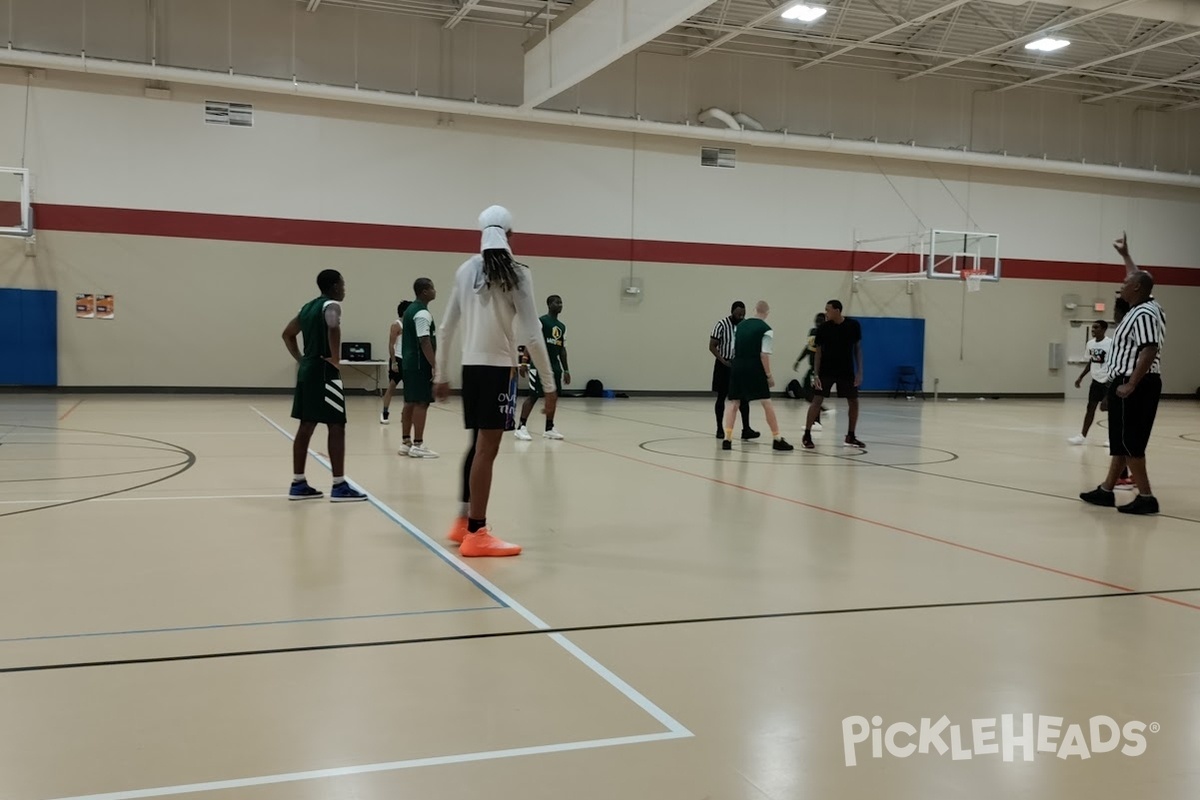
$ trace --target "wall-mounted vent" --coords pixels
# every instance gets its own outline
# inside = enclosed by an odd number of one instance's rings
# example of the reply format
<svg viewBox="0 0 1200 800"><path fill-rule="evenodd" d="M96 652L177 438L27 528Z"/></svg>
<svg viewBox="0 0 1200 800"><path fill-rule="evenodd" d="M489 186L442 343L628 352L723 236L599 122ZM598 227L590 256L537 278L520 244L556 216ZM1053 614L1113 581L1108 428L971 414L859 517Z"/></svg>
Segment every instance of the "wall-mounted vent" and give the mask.
<svg viewBox="0 0 1200 800"><path fill-rule="evenodd" d="M729 148L703 147L701 151L701 165L708 167L733 168L736 166L736 150Z"/></svg>
<svg viewBox="0 0 1200 800"><path fill-rule="evenodd" d="M208 100L205 104L205 123L210 124L237 127L253 127L253 108L251 104Z"/></svg>

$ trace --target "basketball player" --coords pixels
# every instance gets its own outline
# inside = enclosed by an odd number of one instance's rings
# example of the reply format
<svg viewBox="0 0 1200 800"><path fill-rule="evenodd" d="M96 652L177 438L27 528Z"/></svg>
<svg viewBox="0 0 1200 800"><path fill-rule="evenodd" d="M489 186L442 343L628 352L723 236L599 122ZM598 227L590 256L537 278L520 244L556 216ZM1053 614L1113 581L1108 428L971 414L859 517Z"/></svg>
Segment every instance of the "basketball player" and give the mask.
<svg viewBox="0 0 1200 800"><path fill-rule="evenodd" d="M815 365L814 396L808 412L802 444L807 450L815 447L811 437L811 430L820 412L823 398L830 396L835 386L839 397L848 400L849 420L848 431L844 441L847 446L866 447L857 439L855 430L859 411L858 392L862 381L863 365L861 325L856 320L844 316L842 303L835 299L828 302L825 309L826 321L818 327L815 337Z"/></svg>
<svg viewBox="0 0 1200 800"><path fill-rule="evenodd" d="M563 384L570 385L571 381L565 344L565 324L558 318L563 309L563 301L559 295L551 295L547 300L548 314L540 318L543 335L551 363L556 393L561 396ZM527 421L538 399L545 396L542 384L543 375L539 373L535 365L529 363L528 351L522 348L521 371L528 375L531 390L522 407L519 426L515 433L516 438L525 441L531 441L532 437L527 430ZM565 437L555 428L553 414L547 413L543 438L560 440Z"/></svg>
<svg viewBox="0 0 1200 800"><path fill-rule="evenodd" d="M515 428L517 344L525 344L539 373L547 376L553 372L536 306L532 275L529 267L514 260L510 244L513 225L509 210L493 205L482 212L478 220L482 232L480 254L471 257L458 269L443 323L443 348L439 349L434 391L439 401L449 397L448 369L450 349L461 327L463 427L470 431L472 442L463 464L462 509L450 532L449 539L460 544L460 555L467 557L516 556L522 548L491 535L486 518L495 461L504 432ZM552 419L557 405L557 386L543 386L547 416Z"/></svg>
<svg viewBox="0 0 1200 800"><path fill-rule="evenodd" d="M1088 401L1081 433L1068 439L1069 443L1076 445L1084 445L1087 441L1087 435L1093 421L1097 406L1102 406L1103 410L1107 410L1105 399L1108 390L1109 376L1108 361L1112 346L1112 339L1105 336L1108 326L1107 321L1099 320L1092 323L1091 330L1092 340L1088 342L1089 362L1075 382L1075 387L1080 388L1083 379L1090 371L1092 379L1090 384Z"/></svg>
<svg viewBox="0 0 1200 800"><path fill-rule="evenodd" d="M805 399L811 402L814 396L813 381L815 374L815 341L817 329L825 322L827 316L823 313L817 313L814 319L814 325L809 332L805 350L797 359L792 370L798 372L800 364L807 355L808 367L802 379L802 388ZM812 428L819 431L823 428L819 419L813 422ZM819 413L824 413L823 407Z"/></svg>
<svg viewBox="0 0 1200 800"><path fill-rule="evenodd" d="M734 354L730 368L729 391L730 406L726 412L724 436L722 450L732 450L733 425L740 407L756 400L762 402L765 417L773 436L772 449L778 451L791 451L795 448L780 435L778 423L771 399L770 389L775 385L770 366L770 360L773 349L773 331L766 321L769 311L769 304L761 299L756 305L755 316L741 321L736 328Z"/></svg>
<svg viewBox="0 0 1200 800"><path fill-rule="evenodd" d="M381 424L386 425L390 423L389 414L390 403L397 387L402 381L402 369L403 359L401 337L403 326L403 316L411 301L405 300L399 303L397 307L397 317L390 326L388 344L388 373L389 385L384 397L380 420Z"/></svg>
<svg viewBox="0 0 1200 800"><path fill-rule="evenodd" d="M434 321L427 305L437 297L434 283L428 278L418 278L414 283L415 301L409 305L403 316L402 331L403 390L405 403L402 413L403 442L398 454L415 458L437 458L438 454L424 446L423 436L429 406L433 401L433 376L436 357L436 333Z"/></svg>
<svg viewBox="0 0 1200 800"><path fill-rule="evenodd" d="M328 431L328 447L333 479L330 502L362 501L368 498L349 484L344 476L346 414L343 384L340 378L341 302L346 295L344 278L336 270L328 269L319 272L317 283L322 295L305 304L285 328L282 335L287 350L298 363L297 379L291 416L300 422L293 444L293 480L289 490L289 500L317 499L324 495L309 485L304 474L309 444L317 424L326 424ZM304 353L298 348L297 338L303 335Z"/></svg>
<svg viewBox="0 0 1200 800"><path fill-rule="evenodd" d="M710 335L709 350L714 358L714 362L711 389L716 394L715 411L717 423L716 438L724 439L724 423L726 400L729 395L730 370L734 353L736 328L746 316L745 304L741 301L736 301L732 304L730 315L717 321ZM743 424L742 440L751 440L759 437L760 433L751 429L749 419L749 403L740 406Z"/></svg>

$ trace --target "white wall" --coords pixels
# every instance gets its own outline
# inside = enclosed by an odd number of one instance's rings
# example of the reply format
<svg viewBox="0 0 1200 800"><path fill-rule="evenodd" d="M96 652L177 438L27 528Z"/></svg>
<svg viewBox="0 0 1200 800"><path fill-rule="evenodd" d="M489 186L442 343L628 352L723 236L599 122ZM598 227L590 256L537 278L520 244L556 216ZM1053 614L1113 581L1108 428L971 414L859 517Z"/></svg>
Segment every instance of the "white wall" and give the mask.
<svg viewBox="0 0 1200 800"><path fill-rule="evenodd" d="M430 115L221 92L218 99L254 101L255 128L227 129L203 125L203 100L212 93L177 87L170 101L146 99L137 83L55 76L35 80L30 100L28 161L36 179L37 203L113 207L469 229L484 205L500 201L514 209L519 230L527 233L846 251L854 236L909 232L924 224L956 227L968 219L1002 235L1005 258L1112 263L1112 235L1127 228L1142 262L1159 267L1198 267L1200 203L1195 192L1115 183L745 149L734 171L700 167L698 143L459 118L451 124ZM289 315L313 293L312 278L325 265L343 268L351 285L349 334L382 344L396 304L420 274L447 286L461 254L306 247L47 231L39 236L37 259L24 259L18 246L0 242L0 279L7 285L55 288L61 292L63 385L285 386L292 379L277 335ZM608 385L631 390L705 390L708 381L707 332L733 299L771 299L785 359L795 358L812 314L834 295L849 301L851 313L925 316L931 325L926 374L940 376L942 391L1059 392L1063 379L1045 368L1047 342L1063 340L1060 295L1107 296L1113 286L1096 282L1094 269L1080 266L1083 283L1005 280L968 299L967 358L960 360L961 287L927 283L908 296L900 284L874 284L851 296L849 272L824 269L760 269L724 264L649 264L589 259L534 258L539 293L564 295L576 378L599 377ZM20 161L26 86L11 74L0 92L0 163ZM1193 342L1200 331L1199 289L1166 287L1158 295L1171 306L1172 342ZM77 290L117 293L119 320L106 324L73 320L72 299ZM1178 344L1167 353L1169 391L1191 391L1200 383L1200 361ZM621 304L618 284L631 269L647 286L640 305Z"/></svg>

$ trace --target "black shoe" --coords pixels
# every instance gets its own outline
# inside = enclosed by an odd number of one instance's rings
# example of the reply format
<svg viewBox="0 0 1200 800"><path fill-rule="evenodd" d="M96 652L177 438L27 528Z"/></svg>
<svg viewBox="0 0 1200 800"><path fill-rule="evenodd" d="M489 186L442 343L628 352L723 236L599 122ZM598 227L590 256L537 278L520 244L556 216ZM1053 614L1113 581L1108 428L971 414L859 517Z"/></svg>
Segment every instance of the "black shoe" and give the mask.
<svg viewBox="0 0 1200 800"><path fill-rule="evenodd" d="M1116 505L1114 492L1109 490L1105 490L1102 486L1098 486L1095 490L1079 494L1081 499L1090 504L1107 507L1113 507Z"/></svg>
<svg viewBox="0 0 1200 800"><path fill-rule="evenodd" d="M724 439L724 432L722 429L718 429L716 433L716 438L719 439Z"/></svg>
<svg viewBox="0 0 1200 800"><path fill-rule="evenodd" d="M781 438L773 440L772 449L776 451L790 451L794 450L794 446L781 437Z"/></svg>
<svg viewBox="0 0 1200 800"><path fill-rule="evenodd" d="M1118 507L1120 513L1144 515L1159 513L1159 504L1156 498L1151 495L1142 495L1138 494L1132 501L1125 505Z"/></svg>
<svg viewBox="0 0 1200 800"><path fill-rule="evenodd" d="M762 433L746 428L741 432L741 439L745 441L746 440L751 440L759 438Z"/></svg>
<svg viewBox="0 0 1200 800"><path fill-rule="evenodd" d="M722 443L722 451L728 451L732 450L732 444L731 440L725 439Z"/></svg>
<svg viewBox="0 0 1200 800"><path fill-rule="evenodd" d="M815 445L811 437L810 433L806 431L802 437L802 446L806 449L814 449Z"/></svg>
<svg viewBox="0 0 1200 800"><path fill-rule="evenodd" d="M857 438L854 434L847 434L844 440L845 445L848 446L860 448L865 448L865 444L859 440Z"/></svg>

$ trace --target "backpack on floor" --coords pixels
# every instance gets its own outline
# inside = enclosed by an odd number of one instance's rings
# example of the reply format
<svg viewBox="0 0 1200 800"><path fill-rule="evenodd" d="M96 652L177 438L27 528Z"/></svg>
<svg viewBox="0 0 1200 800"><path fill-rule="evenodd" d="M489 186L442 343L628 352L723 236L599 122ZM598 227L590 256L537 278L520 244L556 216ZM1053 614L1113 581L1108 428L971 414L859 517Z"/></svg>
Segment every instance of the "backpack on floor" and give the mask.
<svg viewBox="0 0 1200 800"><path fill-rule="evenodd" d="M592 379L587 382L584 393L584 397L604 397L604 388L602 382L597 379Z"/></svg>
<svg viewBox="0 0 1200 800"><path fill-rule="evenodd" d="M792 379L787 385L785 391L786 396L793 399L800 399L804 394L802 385L798 379Z"/></svg>

